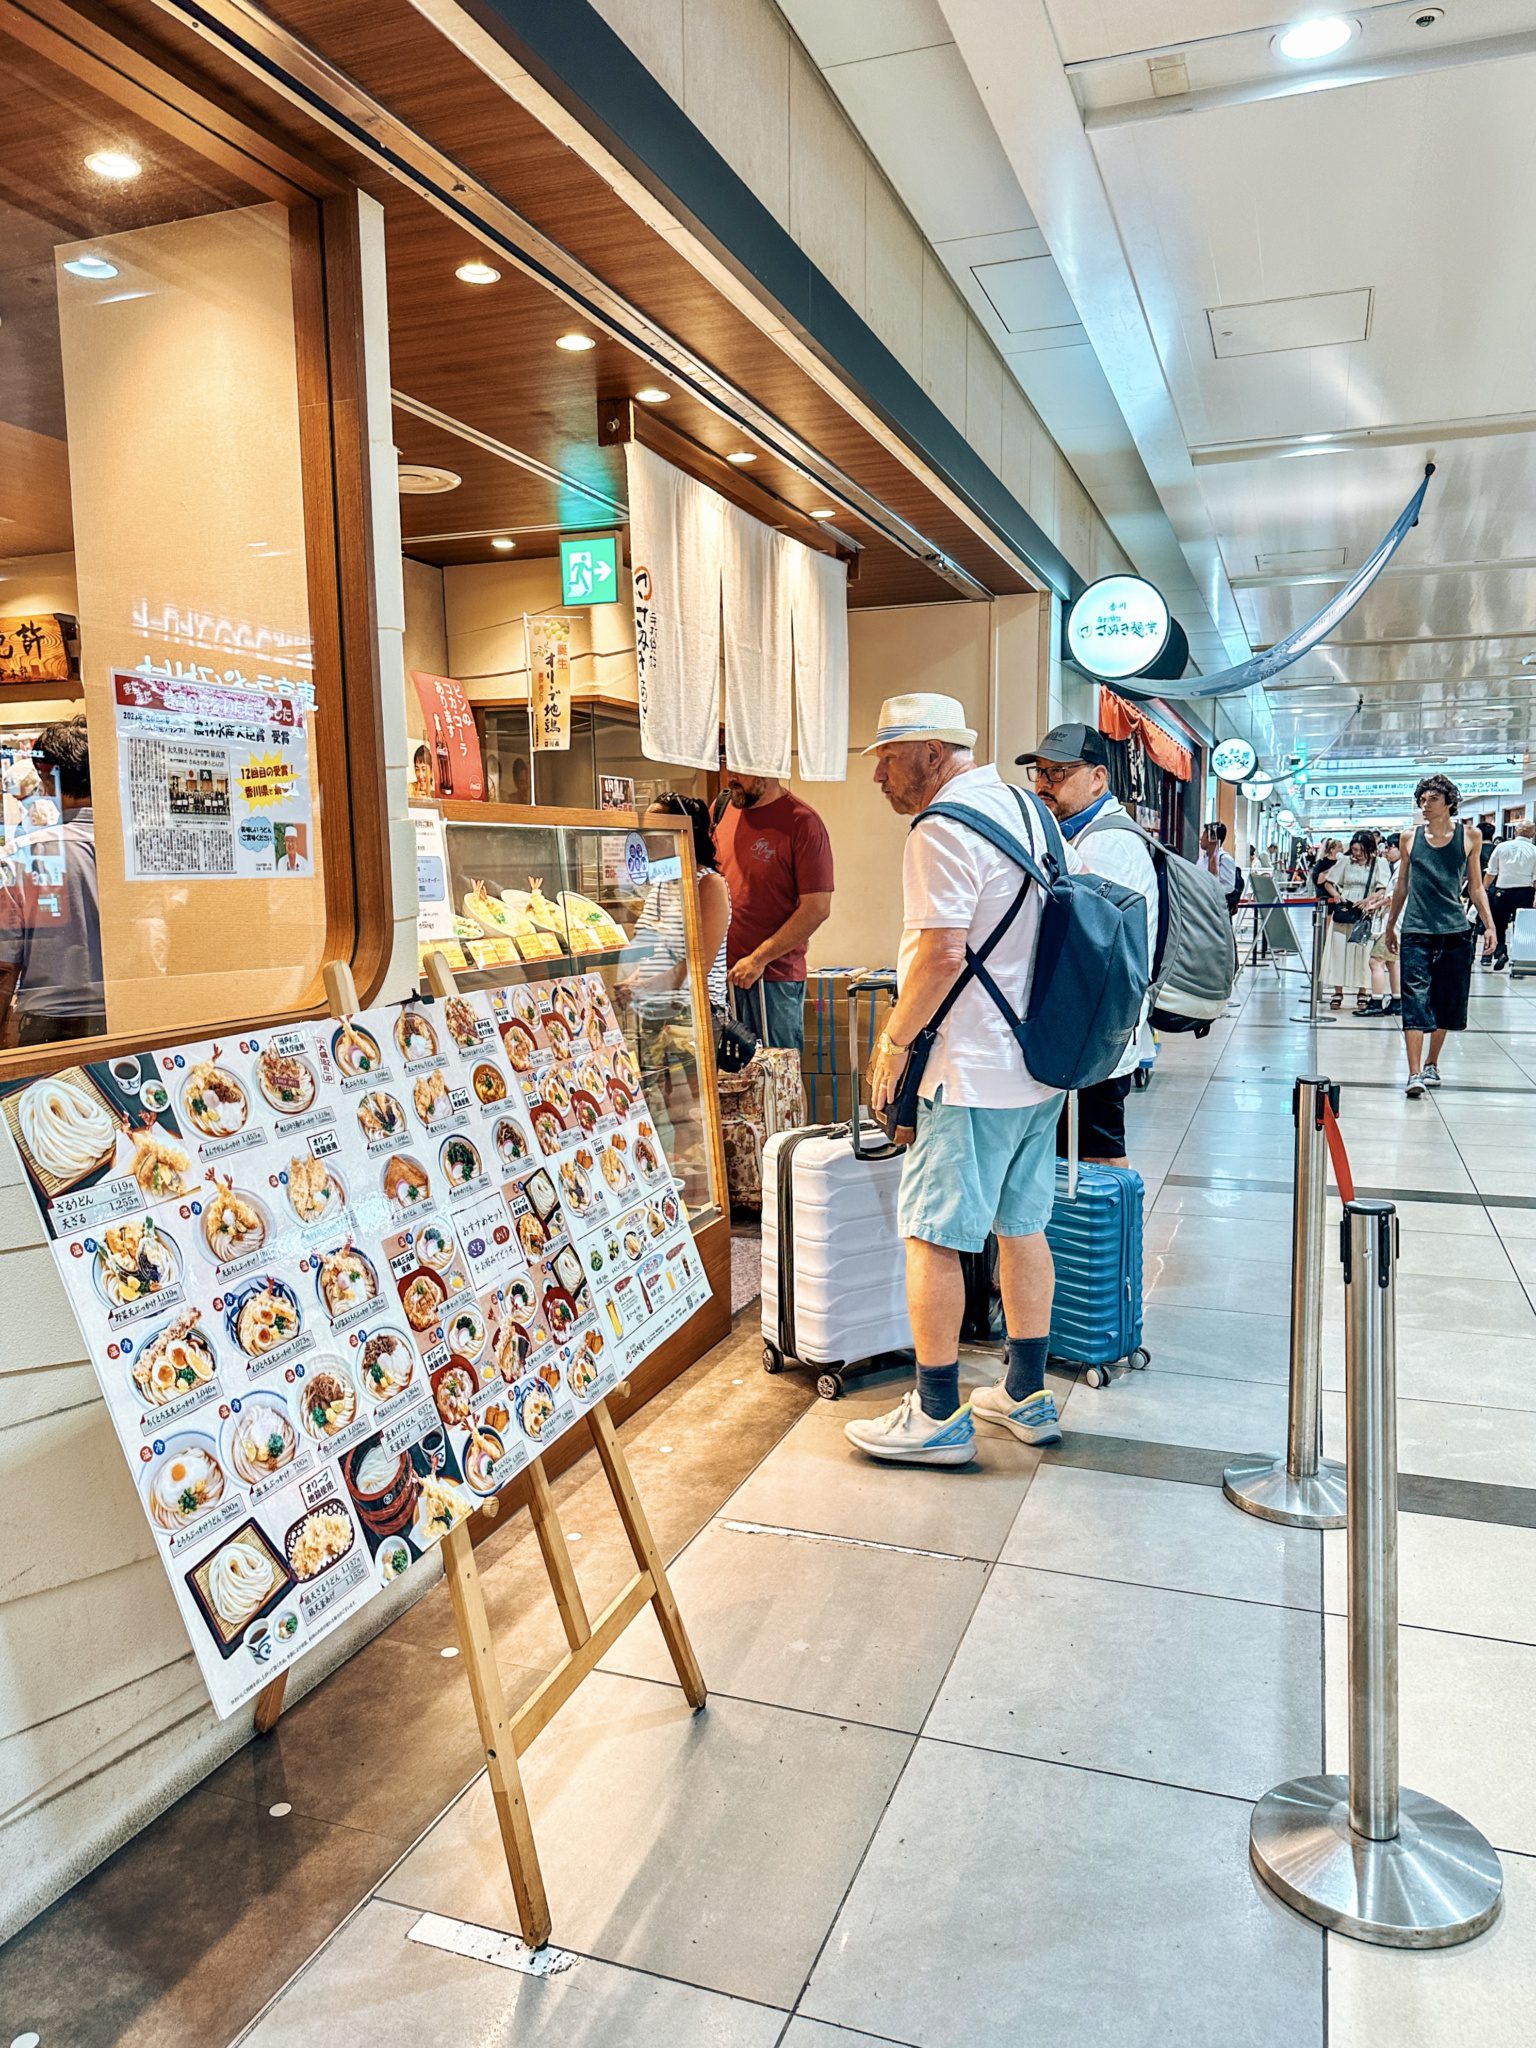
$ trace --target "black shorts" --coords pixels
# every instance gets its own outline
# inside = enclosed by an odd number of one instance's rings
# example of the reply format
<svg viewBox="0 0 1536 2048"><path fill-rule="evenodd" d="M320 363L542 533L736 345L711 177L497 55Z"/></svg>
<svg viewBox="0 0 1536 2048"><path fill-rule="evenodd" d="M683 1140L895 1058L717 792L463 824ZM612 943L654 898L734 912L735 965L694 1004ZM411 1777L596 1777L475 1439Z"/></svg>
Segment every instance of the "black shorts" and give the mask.
<svg viewBox="0 0 1536 2048"><path fill-rule="evenodd" d="M1403 1029L1416 1032L1459 1031L1466 1029L1471 979L1475 954L1476 935L1471 927L1453 934L1401 933L1400 954Z"/></svg>
<svg viewBox="0 0 1536 2048"><path fill-rule="evenodd" d="M1126 1156L1126 1136L1125 1103L1132 1087L1132 1074L1103 1081L1079 1091L1079 1157L1089 1159L1118 1159ZM1064 1159L1068 1154L1068 1116L1065 1105L1058 1120L1056 1155Z"/></svg>

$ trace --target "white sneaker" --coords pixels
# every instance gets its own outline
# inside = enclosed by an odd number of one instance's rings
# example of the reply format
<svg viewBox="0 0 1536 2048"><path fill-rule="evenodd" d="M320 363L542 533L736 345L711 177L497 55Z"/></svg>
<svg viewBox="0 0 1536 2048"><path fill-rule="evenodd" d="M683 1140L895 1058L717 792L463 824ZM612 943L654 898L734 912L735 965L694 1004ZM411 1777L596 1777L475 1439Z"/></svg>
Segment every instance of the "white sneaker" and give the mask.
<svg viewBox="0 0 1536 2048"><path fill-rule="evenodd" d="M939 1422L922 1411L915 1388L893 1409L882 1415L845 1424L845 1435L856 1448L877 1459L903 1463L955 1466L970 1462L975 1454L974 1431L969 1404L963 1404L952 1416Z"/></svg>
<svg viewBox="0 0 1536 2048"><path fill-rule="evenodd" d="M1061 1442L1062 1434L1054 1398L1047 1389L1031 1394L1018 1402L1008 1395L1005 1381L975 1391L971 1398L972 1413L979 1420L1008 1430L1023 1442L1035 1445Z"/></svg>
<svg viewBox="0 0 1536 2048"><path fill-rule="evenodd" d="M1410 1098L1420 1098L1424 1092L1424 1081L1421 1074L1409 1074L1405 1086L1405 1095Z"/></svg>
<svg viewBox="0 0 1536 2048"><path fill-rule="evenodd" d="M1425 1087L1430 1088L1438 1088L1441 1084L1441 1077L1437 1065L1433 1063L1427 1063L1422 1070L1420 1077Z"/></svg>

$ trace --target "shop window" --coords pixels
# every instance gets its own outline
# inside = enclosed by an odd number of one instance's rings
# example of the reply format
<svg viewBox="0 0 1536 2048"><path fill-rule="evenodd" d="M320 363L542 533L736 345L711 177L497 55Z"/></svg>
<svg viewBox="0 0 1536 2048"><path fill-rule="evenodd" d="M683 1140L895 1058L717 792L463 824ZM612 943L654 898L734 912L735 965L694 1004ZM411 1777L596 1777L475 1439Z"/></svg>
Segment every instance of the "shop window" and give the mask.
<svg viewBox="0 0 1536 2048"><path fill-rule="evenodd" d="M51 1045L84 1037L160 1041L313 1006L325 958L354 952L356 921L337 644L316 641L310 593L336 574L333 510L314 484L329 411L313 403L326 343L306 326L324 246L319 208L225 150L205 153L185 117L172 129L116 96L110 65L76 57L69 67L0 33L0 170L6 183L0 299L0 1071L23 1070Z"/></svg>

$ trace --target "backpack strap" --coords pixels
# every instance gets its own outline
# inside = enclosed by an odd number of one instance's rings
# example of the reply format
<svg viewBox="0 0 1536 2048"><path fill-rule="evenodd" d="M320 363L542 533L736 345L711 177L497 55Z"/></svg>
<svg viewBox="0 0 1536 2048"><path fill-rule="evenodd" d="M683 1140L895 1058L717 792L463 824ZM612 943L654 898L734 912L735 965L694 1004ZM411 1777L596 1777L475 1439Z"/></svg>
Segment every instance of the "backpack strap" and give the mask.
<svg viewBox="0 0 1536 2048"><path fill-rule="evenodd" d="M924 1030L935 1035L971 979L979 981L1009 1025L1022 1048L1024 1025L986 966L987 959L1011 927L1023 906L1031 881L1043 888L1050 888L1052 878L1003 826L970 806L939 803L928 808L914 820L913 829L926 818L939 817L966 826L1021 868L1026 879L1000 920L978 949L966 948L966 965ZM1027 829L1029 814L1026 803L1033 804L1041 817L1049 821L1047 839L1056 822L1038 801L1009 785ZM1058 873L1066 868L1065 843L1056 827L1056 845L1046 852L1047 865Z"/></svg>

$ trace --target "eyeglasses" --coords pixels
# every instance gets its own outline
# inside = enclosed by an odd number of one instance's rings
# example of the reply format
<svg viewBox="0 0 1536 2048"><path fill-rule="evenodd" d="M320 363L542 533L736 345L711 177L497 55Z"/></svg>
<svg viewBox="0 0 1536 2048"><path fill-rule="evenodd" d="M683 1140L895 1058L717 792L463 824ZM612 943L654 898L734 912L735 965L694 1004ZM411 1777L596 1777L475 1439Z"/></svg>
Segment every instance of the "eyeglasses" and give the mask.
<svg viewBox="0 0 1536 2048"><path fill-rule="evenodd" d="M1028 780L1032 786L1044 785L1051 788L1071 777L1084 763L1077 761L1066 763L1037 762L1028 763L1026 770Z"/></svg>

